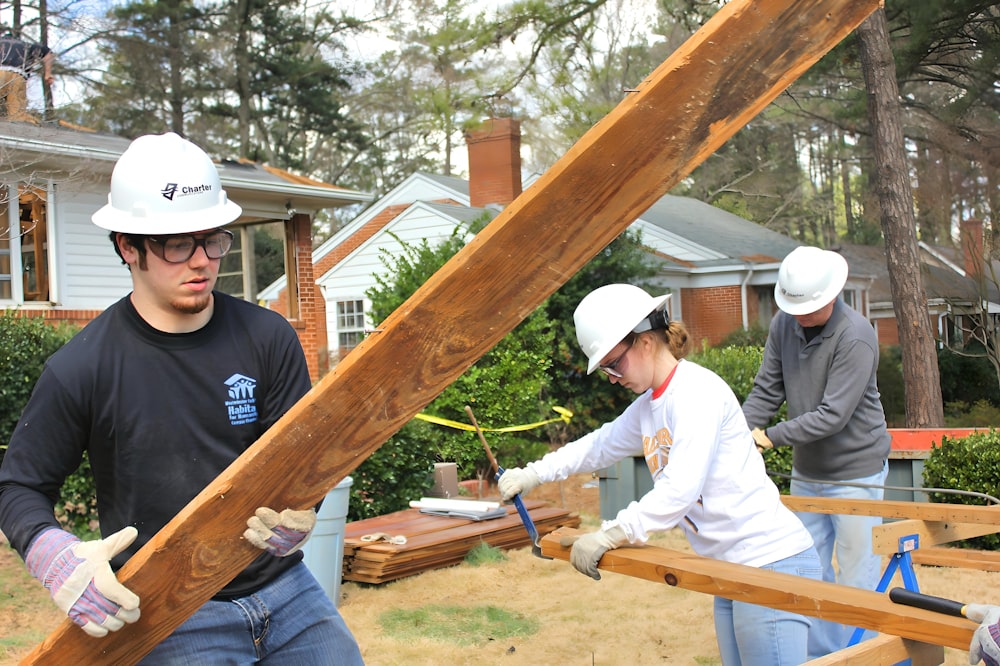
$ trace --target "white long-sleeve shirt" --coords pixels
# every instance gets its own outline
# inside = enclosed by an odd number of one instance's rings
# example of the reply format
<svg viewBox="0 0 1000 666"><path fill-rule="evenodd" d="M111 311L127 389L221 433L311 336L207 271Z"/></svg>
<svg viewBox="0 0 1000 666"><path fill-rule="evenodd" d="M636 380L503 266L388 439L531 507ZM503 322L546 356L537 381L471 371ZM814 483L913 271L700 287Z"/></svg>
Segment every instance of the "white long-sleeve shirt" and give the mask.
<svg viewBox="0 0 1000 666"><path fill-rule="evenodd" d="M619 512L613 523L621 526L632 544L645 544L650 534L681 525L694 551L702 556L750 566L762 566L799 553L813 545L812 538L797 517L781 503L777 488L767 476L762 457L758 453L739 404L731 389L718 375L690 361L681 361L663 394L654 400L652 389L641 395L615 420L529 464L543 482L565 479L576 473L599 470L627 457L644 455L652 476L654 489Z"/></svg>

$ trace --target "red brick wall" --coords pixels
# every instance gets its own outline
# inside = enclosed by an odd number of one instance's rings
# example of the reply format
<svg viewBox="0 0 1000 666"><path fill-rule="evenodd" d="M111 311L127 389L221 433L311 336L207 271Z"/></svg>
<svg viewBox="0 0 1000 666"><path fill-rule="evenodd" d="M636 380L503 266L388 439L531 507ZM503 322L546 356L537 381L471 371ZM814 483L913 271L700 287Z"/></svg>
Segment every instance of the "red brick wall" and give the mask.
<svg viewBox="0 0 1000 666"><path fill-rule="evenodd" d="M46 322L54 325L66 323L81 328L101 313L101 310L64 310L42 309L17 309L15 312L17 316L28 317L40 317L46 320Z"/></svg>
<svg viewBox="0 0 1000 666"><path fill-rule="evenodd" d="M740 286L728 286L726 287L681 289L682 319L691 336L695 348L699 348L704 340L710 345L716 345L730 333L743 326Z"/></svg>
<svg viewBox="0 0 1000 666"><path fill-rule="evenodd" d="M290 321L297 332L306 357L311 379L315 381L329 371L329 359L326 320L326 304L315 278L312 261L312 253L311 218L304 214L297 214L292 220L296 266L292 268L297 279L299 298L299 319ZM283 299L287 297L283 291Z"/></svg>

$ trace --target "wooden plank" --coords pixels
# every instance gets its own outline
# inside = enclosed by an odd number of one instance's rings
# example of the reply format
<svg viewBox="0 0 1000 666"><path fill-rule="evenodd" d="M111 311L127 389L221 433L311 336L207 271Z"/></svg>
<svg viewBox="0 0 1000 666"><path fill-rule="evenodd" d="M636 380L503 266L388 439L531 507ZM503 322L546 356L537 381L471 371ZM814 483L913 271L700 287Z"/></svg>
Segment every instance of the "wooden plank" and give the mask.
<svg viewBox="0 0 1000 666"><path fill-rule="evenodd" d="M888 523L873 528L873 552L882 556L899 552L900 540L911 535L917 535L920 549L954 541L996 533L1000 528L995 525L916 520L909 519Z"/></svg>
<svg viewBox="0 0 1000 666"><path fill-rule="evenodd" d="M957 504L901 501L828 498L782 495L781 499L788 508L795 511L831 514L879 516L886 518L909 519L958 523L967 523L1000 526L1000 505L980 506Z"/></svg>
<svg viewBox="0 0 1000 666"><path fill-rule="evenodd" d="M141 620L97 641L66 620L23 661L134 664L252 560L257 552L241 538L246 518L260 505L301 508L315 503L632 223L635 219L752 119L790 84L880 6L880 0L732 0L720 10L544 174L386 320L279 421L173 519L119 571L119 579L143 599Z"/></svg>
<svg viewBox="0 0 1000 666"><path fill-rule="evenodd" d="M942 646L935 645L889 635L879 635L871 639L866 640L856 645L819 658L808 661L802 666L891 666L908 660L909 666L938 666L944 662L944 650Z"/></svg>
<svg viewBox="0 0 1000 666"><path fill-rule="evenodd" d="M1000 572L1000 552L958 548L921 548L911 552L912 563L921 565L977 569L983 571Z"/></svg>
<svg viewBox="0 0 1000 666"><path fill-rule="evenodd" d="M967 649L977 624L969 620L893 603L886 594L739 565L657 547L615 549L607 552L599 564L599 569L736 600L794 612L835 622L872 629L878 632L958 649ZM575 529L561 528L541 538L542 554L557 559L569 561L570 549L559 546L561 538L585 533Z"/></svg>

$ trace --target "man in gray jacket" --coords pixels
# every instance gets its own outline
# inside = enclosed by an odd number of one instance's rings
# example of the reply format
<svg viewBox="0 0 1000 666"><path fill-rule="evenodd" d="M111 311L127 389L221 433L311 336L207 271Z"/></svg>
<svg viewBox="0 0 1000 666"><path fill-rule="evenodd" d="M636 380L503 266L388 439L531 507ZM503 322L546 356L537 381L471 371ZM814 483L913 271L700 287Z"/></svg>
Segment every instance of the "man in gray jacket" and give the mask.
<svg viewBox="0 0 1000 666"><path fill-rule="evenodd" d="M838 298L847 280L848 264L840 254L813 247L798 247L781 264L774 298L781 311L772 319L762 363L742 409L759 448L793 446L792 495L883 500L890 440L876 382L879 352L876 336L868 320ZM880 558L872 553L872 528L882 522L878 517L799 513L800 518L812 535L823 565L823 580L866 589L875 589L880 576ZM850 637L847 626L817 620L810 632L810 660L845 647ZM787 421L766 427L782 404L787 402ZM839 572L833 566L834 550Z"/></svg>

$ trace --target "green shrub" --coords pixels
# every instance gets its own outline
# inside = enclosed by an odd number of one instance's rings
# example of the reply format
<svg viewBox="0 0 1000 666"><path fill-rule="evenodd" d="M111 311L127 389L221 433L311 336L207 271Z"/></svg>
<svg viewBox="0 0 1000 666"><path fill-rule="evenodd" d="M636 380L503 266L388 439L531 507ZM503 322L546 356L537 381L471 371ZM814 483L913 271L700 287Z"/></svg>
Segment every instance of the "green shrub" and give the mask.
<svg viewBox="0 0 1000 666"><path fill-rule="evenodd" d="M44 366L46 359L74 335L77 329L66 326L52 327L40 317L25 317L12 310L4 310L0 317L0 443L0 461L25 405Z"/></svg>
<svg viewBox="0 0 1000 666"><path fill-rule="evenodd" d="M14 310L5 310L0 316L0 442L0 463L25 406L48 358L78 332L79 328L63 324L53 327L40 317L21 316ZM67 478L55 509L56 516L62 525L82 538L92 537L98 530L95 487L89 463L85 457L77 471Z"/></svg>
<svg viewBox="0 0 1000 666"><path fill-rule="evenodd" d="M884 412L889 427L905 427L905 393L902 369L902 354L900 345L886 345L880 347L879 360L877 371L877 383Z"/></svg>
<svg viewBox="0 0 1000 666"><path fill-rule="evenodd" d="M1000 395L997 374L982 345L977 342L973 342L962 350L962 355L950 349L945 348L938 350L938 363L943 403L962 402L970 405L984 400L996 407L1000 407Z"/></svg>
<svg viewBox="0 0 1000 666"><path fill-rule="evenodd" d="M934 447L924 465L923 480L925 487L967 491L986 494L994 498L1000 498L1000 433L992 428L986 432L978 432L962 438L952 438L943 436L939 446ZM928 494L930 501L974 505L987 504L987 500L972 496L933 492ZM996 551L1000 546L1000 535L995 534L957 542L958 546Z"/></svg>
<svg viewBox="0 0 1000 666"><path fill-rule="evenodd" d="M763 359L763 346L705 347L690 356L690 360L715 372L731 387L741 405L753 387L753 381ZM789 490L792 464L792 447L780 447L763 452L763 456L768 473L781 492L787 494ZM787 405L782 405L778 412L768 425L774 424L785 419L787 412Z"/></svg>

